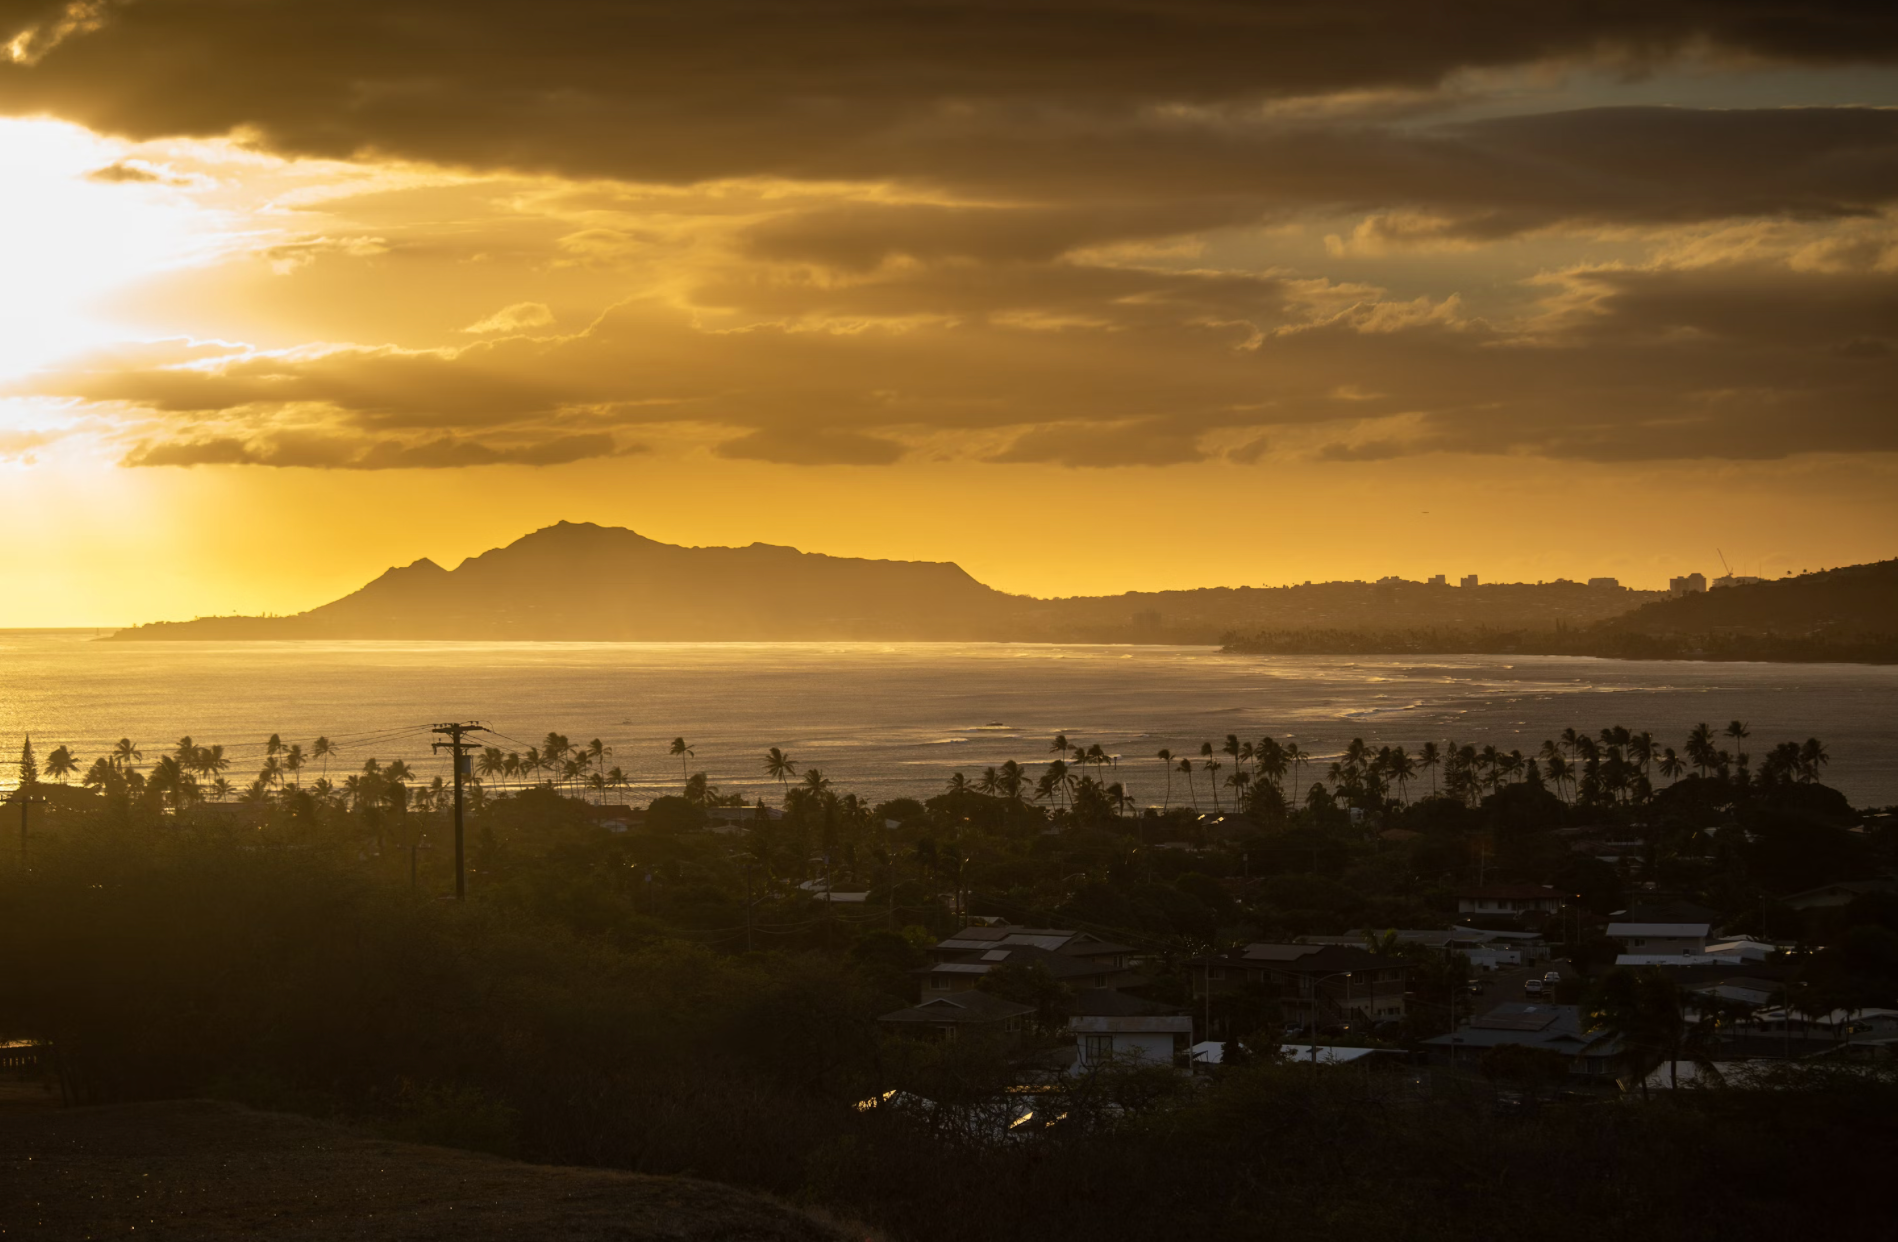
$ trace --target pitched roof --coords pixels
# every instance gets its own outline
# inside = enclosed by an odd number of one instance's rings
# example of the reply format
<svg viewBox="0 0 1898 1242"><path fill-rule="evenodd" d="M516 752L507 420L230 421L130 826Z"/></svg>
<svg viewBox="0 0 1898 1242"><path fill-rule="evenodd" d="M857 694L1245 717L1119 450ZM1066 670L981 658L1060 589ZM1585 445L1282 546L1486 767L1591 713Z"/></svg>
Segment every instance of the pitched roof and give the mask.
<svg viewBox="0 0 1898 1242"><path fill-rule="evenodd" d="M1361 947L1329 944L1248 944L1238 953L1215 959L1302 973L1329 973L1407 966L1404 960L1380 957Z"/></svg>
<svg viewBox="0 0 1898 1242"><path fill-rule="evenodd" d="M1124 1033L1131 1034L1182 1033L1191 1035L1193 1021L1191 1017L1182 1015L1147 1015L1143 1016L1076 1016L1069 1019L1069 1029L1078 1034L1103 1034Z"/></svg>
<svg viewBox="0 0 1898 1242"><path fill-rule="evenodd" d="M1076 990L1069 1012L1075 1016L1106 1017L1140 1016L1179 1013L1178 1007L1168 1006L1123 992L1105 988L1086 988Z"/></svg>
<svg viewBox="0 0 1898 1242"><path fill-rule="evenodd" d="M1568 895L1546 885L1518 884L1499 884L1457 890L1457 898L1488 899L1559 899Z"/></svg>
<svg viewBox="0 0 1898 1242"><path fill-rule="evenodd" d="M1437 1047L1494 1047L1504 1045L1521 1045L1574 1056L1586 1049L1601 1055L1611 1055L1620 1042L1612 1032L1585 1031L1579 1006L1507 1002L1497 1006L1453 1032L1421 1041Z"/></svg>
<svg viewBox="0 0 1898 1242"><path fill-rule="evenodd" d="M1633 937L1680 938L1705 938L1709 933L1711 925L1705 922L1689 923L1666 923L1629 922L1625 923L1609 923L1605 934L1610 938Z"/></svg>
<svg viewBox="0 0 1898 1242"><path fill-rule="evenodd" d="M961 1024L997 1022L1034 1012L1033 1006L1011 1002L979 990L971 990L931 998L915 1006L882 1015L878 1021L927 1024Z"/></svg>

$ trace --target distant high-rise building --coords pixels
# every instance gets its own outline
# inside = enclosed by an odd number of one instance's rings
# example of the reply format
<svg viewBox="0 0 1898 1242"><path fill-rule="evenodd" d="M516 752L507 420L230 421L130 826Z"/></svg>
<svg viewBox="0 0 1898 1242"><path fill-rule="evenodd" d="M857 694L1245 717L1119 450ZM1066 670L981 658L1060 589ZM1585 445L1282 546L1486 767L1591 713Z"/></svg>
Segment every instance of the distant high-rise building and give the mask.
<svg viewBox="0 0 1898 1242"><path fill-rule="evenodd" d="M1427 585L1439 586L1443 586L1447 585L1446 574L1436 574L1429 577L1427 581Z"/></svg>
<svg viewBox="0 0 1898 1242"><path fill-rule="evenodd" d="M1697 572L1685 576L1671 578L1669 582L1670 593L1675 597L1696 593L1704 593L1708 588L1708 582L1703 574Z"/></svg>
<svg viewBox="0 0 1898 1242"><path fill-rule="evenodd" d="M1464 588L1472 588L1479 585L1478 575L1474 574L1464 575L1460 580L1460 586Z"/></svg>
<svg viewBox="0 0 1898 1242"><path fill-rule="evenodd" d="M1587 580L1588 587L1616 588L1620 585L1616 577L1594 577Z"/></svg>

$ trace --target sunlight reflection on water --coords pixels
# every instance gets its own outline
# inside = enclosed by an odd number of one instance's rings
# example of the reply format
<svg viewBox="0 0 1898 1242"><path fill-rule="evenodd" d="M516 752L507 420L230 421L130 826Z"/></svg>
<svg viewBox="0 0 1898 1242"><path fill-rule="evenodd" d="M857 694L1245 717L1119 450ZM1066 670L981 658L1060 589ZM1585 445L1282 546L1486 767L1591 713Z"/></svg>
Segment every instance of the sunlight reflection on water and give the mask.
<svg viewBox="0 0 1898 1242"><path fill-rule="evenodd" d="M1656 663L1512 656L1507 664L1481 658L1249 657L1205 648L972 644L96 643L88 631L0 631L0 742L9 760L28 729L40 754L67 743L88 760L127 735L154 758L183 735L227 746L237 775L254 771L270 732L306 746L320 733L344 741L338 771L402 756L427 777L447 769L428 754L426 724L454 718L482 719L501 732L505 749L523 750L554 729L578 743L599 736L646 796L678 787L681 765L665 752L671 737L684 735L697 752L690 765L726 789L776 800L778 786L763 773L761 752L778 745L802 764L816 760L840 787L877 798L934 792L954 769L973 776L1005 760L1045 763L1053 733L1124 756L1117 773L1139 798L1158 800L1160 747L1197 756L1201 741L1293 735L1311 752L1332 754L1354 735L1378 745L1454 739L1529 751L1564 728L1627 724L1677 746L1695 721L1748 720L1756 756L1781 739L1825 738L1834 759L1827 778L1859 802L1898 803L1898 667Z"/></svg>

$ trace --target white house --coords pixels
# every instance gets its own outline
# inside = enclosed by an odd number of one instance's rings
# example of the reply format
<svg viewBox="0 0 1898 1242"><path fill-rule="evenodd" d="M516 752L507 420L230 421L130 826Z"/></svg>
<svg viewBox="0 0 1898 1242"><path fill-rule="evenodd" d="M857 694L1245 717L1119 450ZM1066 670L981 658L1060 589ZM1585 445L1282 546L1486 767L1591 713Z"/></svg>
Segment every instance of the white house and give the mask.
<svg viewBox="0 0 1898 1242"><path fill-rule="evenodd" d="M1605 933L1609 938L1620 942L1625 954L1644 957L1701 954L1706 951L1710 925L1704 922L1692 923L1645 923L1628 922L1609 924Z"/></svg>
<svg viewBox="0 0 1898 1242"><path fill-rule="evenodd" d="M1076 1035L1077 1055L1075 1070L1080 1071L1112 1064L1171 1066L1177 1053L1185 1051L1192 1039L1192 1019L1182 1014L1108 1017L1077 1016L1069 1019L1069 1029Z"/></svg>

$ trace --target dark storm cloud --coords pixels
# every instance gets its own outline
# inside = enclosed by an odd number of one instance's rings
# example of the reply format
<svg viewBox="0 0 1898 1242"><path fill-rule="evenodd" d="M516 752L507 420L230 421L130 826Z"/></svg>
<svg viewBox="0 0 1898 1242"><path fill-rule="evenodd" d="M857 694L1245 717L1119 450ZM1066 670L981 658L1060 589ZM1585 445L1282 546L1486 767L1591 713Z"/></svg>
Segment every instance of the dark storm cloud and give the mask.
<svg viewBox="0 0 1898 1242"><path fill-rule="evenodd" d="M235 358L222 368L181 345L186 371L157 356L42 378L38 392L110 402L168 428L127 460L151 465L217 461L354 467L552 462L613 452L613 432L678 421L737 429L718 455L788 464L888 464L902 458L919 433L975 432L1006 445L987 460L1091 467L1188 462L1213 456L1219 432L1237 460L1258 459L1258 437L1276 427L1319 438L1321 457L1352 461L1434 452L1507 453L1594 460L1781 457L1804 451L1897 451L1898 274L1887 270L1811 271L1758 261L1682 269L1586 268L1545 279L1546 313L1512 325L1459 316L1453 303L1387 302L1333 286L1314 289L1207 274L1122 272L1089 303L1070 290L1054 305L1052 327L973 317L890 329L704 332L678 309L628 303L573 337L431 354L343 351L298 358ZM342 440L291 441L277 428L314 419ZM240 429L219 441L191 433L215 422Z"/></svg>
<svg viewBox="0 0 1898 1242"><path fill-rule="evenodd" d="M1017 133L1032 140L993 151L996 162L1037 154L1036 136L1059 136L1077 167L1127 155L1126 133L1156 129L1152 109L1181 103L1206 108L1341 90L1430 89L1455 70L1604 55L1640 65L1704 45L1736 55L1812 66L1890 60L1898 50L1898 20L1886 6L1782 0L1564 0L1531 6L1497 0L1442 6L1403 0L1203 0L1191 4L1073 0L554 0L149 0L120 4L0 3L0 39L18 36L10 62L0 59L0 109L48 112L106 131L143 137L249 131L276 151L346 157L378 153L456 164L673 181L765 173L794 177L963 179L989 162L984 148Z"/></svg>

